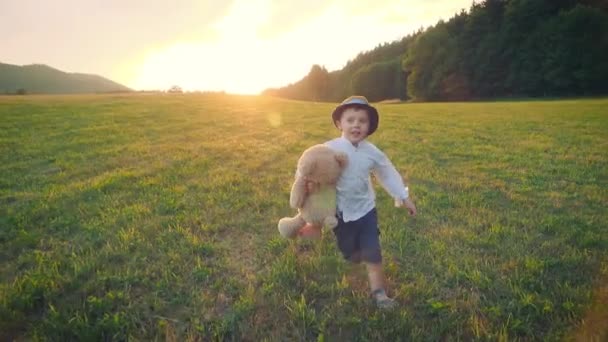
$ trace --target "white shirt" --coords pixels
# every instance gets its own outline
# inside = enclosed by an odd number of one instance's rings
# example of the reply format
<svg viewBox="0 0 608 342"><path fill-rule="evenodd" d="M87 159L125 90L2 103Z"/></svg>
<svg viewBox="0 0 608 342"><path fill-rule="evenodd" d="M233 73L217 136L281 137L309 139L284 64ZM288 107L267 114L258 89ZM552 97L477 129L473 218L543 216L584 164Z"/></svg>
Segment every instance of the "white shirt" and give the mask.
<svg viewBox="0 0 608 342"><path fill-rule="evenodd" d="M371 182L370 173L373 173L385 190L395 199L406 199L409 195L401 176L384 153L371 143L364 140L360 142L355 146L343 136L329 141L324 144L334 150L346 153L348 157L348 164L337 183L337 209L342 215L344 222L354 221L362 217L375 207L375 193Z"/></svg>

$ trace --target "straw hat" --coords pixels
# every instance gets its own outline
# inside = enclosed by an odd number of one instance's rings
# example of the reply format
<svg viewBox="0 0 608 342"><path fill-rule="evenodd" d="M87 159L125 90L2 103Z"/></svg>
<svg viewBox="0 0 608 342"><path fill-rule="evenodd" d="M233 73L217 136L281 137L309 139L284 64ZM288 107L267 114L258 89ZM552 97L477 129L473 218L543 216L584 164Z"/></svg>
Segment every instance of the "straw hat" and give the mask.
<svg viewBox="0 0 608 342"><path fill-rule="evenodd" d="M336 121L340 120L343 112L348 108L356 108L365 109L368 114L369 120L369 129L368 136L375 132L378 126L379 121L379 117L377 109L370 105L367 99L363 96L350 96L334 109L332 116L333 121L337 128Z"/></svg>

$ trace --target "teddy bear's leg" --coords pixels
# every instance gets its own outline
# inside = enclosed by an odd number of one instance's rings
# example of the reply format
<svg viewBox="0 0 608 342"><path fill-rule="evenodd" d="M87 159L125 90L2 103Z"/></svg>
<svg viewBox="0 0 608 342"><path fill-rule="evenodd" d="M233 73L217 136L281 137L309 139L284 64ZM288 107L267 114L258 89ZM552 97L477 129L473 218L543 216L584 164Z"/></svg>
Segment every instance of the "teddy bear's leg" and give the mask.
<svg viewBox="0 0 608 342"><path fill-rule="evenodd" d="M324 220L324 226L330 229L331 229L335 228L338 224L338 221L336 217L334 216L326 216Z"/></svg>
<svg viewBox="0 0 608 342"><path fill-rule="evenodd" d="M286 238L295 238L298 232L306 223L302 217L300 213L298 215L292 218L287 217L280 219L278 225L278 229L281 235Z"/></svg>
<svg viewBox="0 0 608 342"><path fill-rule="evenodd" d="M320 239L322 234L321 230L321 226L309 223L308 223L298 231L297 235L300 237L307 239Z"/></svg>

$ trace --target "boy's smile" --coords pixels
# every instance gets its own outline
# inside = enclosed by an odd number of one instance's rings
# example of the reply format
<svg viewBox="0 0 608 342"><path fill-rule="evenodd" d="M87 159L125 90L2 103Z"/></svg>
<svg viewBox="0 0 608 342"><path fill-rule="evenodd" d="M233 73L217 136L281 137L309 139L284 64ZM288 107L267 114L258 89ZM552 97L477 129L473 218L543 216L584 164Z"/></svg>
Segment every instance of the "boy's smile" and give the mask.
<svg viewBox="0 0 608 342"><path fill-rule="evenodd" d="M356 145L367 137L369 130L369 118L366 110L352 107L354 108L347 108L342 114L341 119L335 123L342 132L342 136L348 140L354 145Z"/></svg>

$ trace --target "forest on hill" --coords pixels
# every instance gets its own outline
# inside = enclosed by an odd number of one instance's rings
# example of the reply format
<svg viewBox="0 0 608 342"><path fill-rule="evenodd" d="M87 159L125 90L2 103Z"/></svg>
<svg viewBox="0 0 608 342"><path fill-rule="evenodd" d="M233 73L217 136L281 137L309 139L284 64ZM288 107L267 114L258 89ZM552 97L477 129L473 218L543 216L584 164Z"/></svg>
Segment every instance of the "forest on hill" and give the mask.
<svg viewBox="0 0 608 342"><path fill-rule="evenodd" d="M360 53L340 70L330 71L319 65L313 65L309 73L300 80L281 88L265 90L263 94L293 99L316 101L339 101L351 94L362 94L372 101L391 99L426 101L437 101L529 97L595 96L608 94L608 0L486 0L473 4L468 11L464 10L445 21L439 21L434 26L412 33L397 41L382 44L370 51Z"/></svg>

